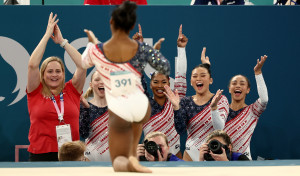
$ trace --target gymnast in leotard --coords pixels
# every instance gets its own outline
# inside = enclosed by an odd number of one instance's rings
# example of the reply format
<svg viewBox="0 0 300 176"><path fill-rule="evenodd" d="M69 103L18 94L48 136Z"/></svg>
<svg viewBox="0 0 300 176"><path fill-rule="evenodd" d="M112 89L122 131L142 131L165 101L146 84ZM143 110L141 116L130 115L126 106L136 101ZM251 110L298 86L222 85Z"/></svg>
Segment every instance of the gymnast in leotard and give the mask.
<svg viewBox="0 0 300 176"><path fill-rule="evenodd" d="M148 63L157 70L164 74L169 75L170 71L170 64L161 54L145 43L140 43L129 38L129 31L134 28L136 17L136 4L132 2L127 1L113 10L110 22L112 35L110 39L106 42L97 44L97 39L90 30L85 30L89 38L92 43L88 44L87 48L83 54L83 64L85 68L95 66L100 74L105 86L105 96L107 101L109 112L109 148L113 167L116 172L151 172L151 170L139 164L139 162L136 157L136 148L140 138L143 124L149 119L151 111L151 106L144 92L141 83L141 73L146 65Z"/></svg>

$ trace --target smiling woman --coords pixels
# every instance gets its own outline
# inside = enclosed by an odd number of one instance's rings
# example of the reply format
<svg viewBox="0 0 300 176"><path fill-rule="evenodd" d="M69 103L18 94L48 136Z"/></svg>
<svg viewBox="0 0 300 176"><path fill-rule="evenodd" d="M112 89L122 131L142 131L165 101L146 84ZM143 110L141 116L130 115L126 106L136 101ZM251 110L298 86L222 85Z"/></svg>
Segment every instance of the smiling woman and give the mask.
<svg viewBox="0 0 300 176"><path fill-rule="evenodd" d="M210 85L213 81L211 75L209 58L205 56L206 48L204 48L202 52L201 58L202 64L198 65L192 70L191 79L191 85L194 89L196 93L195 96L185 97L180 100L178 94L172 92L169 87L166 87L167 96L173 104L175 125L176 131L180 134L184 133L187 129L188 137L186 143L186 148L183 156L183 160L188 161L199 161L199 151L201 144L205 142L205 138L206 138L208 134L216 129L223 129L224 127L228 112L228 101L226 97L222 95L222 90L218 90L216 94L211 93L209 89Z"/></svg>
<svg viewBox="0 0 300 176"><path fill-rule="evenodd" d="M246 97L250 90L250 83L247 77L240 75L236 75L232 77L229 83L229 91L231 95L231 102L228 116L224 130L228 133L232 140L233 150L245 154L248 158L252 159L250 149L250 144L251 138L257 124L259 118L262 113L266 108L268 101L268 93L266 85L263 78L261 70L268 56L264 55L265 56L261 56L261 60L258 59L255 68L254 66L255 77L257 84L257 88L259 96L258 100L252 104L248 106L245 102Z"/></svg>
<svg viewBox="0 0 300 176"><path fill-rule="evenodd" d="M166 85L170 86L169 76L162 74L158 72L154 72L151 76L150 86L153 93L153 98L148 96L151 106L151 115L149 121L143 125L143 131L145 136L155 131L159 131L166 135L169 142L167 146L170 146L170 153L174 154L181 158L183 157L180 151L180 135L176 132L174 124L174 116L173 107L171 103L168 98L164 95L165 90L164 86ZM174 83L176 87L177 82L176 78Z"/></svg>
<svg viewBox="0 0 300 176"><path fill-rule="evenodd" d="M57 24L59 20L56 20L57 15L51 13L49 17L47 30L37 47L35 49L30 58L28 66L27 99L31 125L28 138L30 143L28 150L30 153L30 161L58 161L58 149L65 141L79 140L79 126L78 124L80 95L84 86L86 70L81 67L81 54L64 39ZM50 57L44 60L39 71L39 66L46 48L47 43L50 38L66 50L73 60L77 67L72 79L65 84L65 69L62 60L56 57Z"/></svg>
<svg viewBox="0 0 300 176"><path fill-rule="evenodd" d="M149 121L143 125L143 131L145 135L147 135L155 131L159 131L166 135L168 142L169 140L168 146L170 146L170 152L182 159L182 155L180 151L180 135L176 132L174 122L174 112L172 104L165 94L165 86L170 86L169 76L155 71L157 72L152 73L151 78L150 86L153 93L153 98L148 96L151 106L151 115ZM186 94L186 69L187 69L185 48L188 42L188 38L182 33L182 25L180 25L179 30L179 34L177 40L177 44L178 56L175 63L176 68L174 86L174 87L182 99Z"/></svg>
<svg viewBox="0 0 300 176"><path fill-rule="evenodd" d="M64 86L65 78L65 69L62 60L57 57L49 57L42 63L40 71L40 79L43 86L43 95L50 97L52 93L57 94L56 90L57 91L62 90Z"/></svg>
<svg viewBox="0 0 300 176"><path fill-rule="evenodd" d="M110 156L108 145L108 111L106 99L105 97L104 86L100 73L96 71L92 75L91 79L90 86L84 96L85 97L81 97L80 116L79 120L80 124L80 137L84 138L87 146L86 157L91 161L111 161ZM91 99L92 99L88 102L87 99Z"/></svg>

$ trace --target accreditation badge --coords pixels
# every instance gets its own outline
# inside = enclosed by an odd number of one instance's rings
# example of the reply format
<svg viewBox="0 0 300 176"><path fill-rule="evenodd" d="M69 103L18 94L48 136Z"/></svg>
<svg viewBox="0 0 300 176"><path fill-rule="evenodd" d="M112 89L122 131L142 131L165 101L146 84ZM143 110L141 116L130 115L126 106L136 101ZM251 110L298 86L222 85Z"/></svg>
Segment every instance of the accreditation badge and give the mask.
<svg viewBox="0 0 300 176"><path fill-rule="evenodd" d="M72 140L71 131L70 124L66 124L64 125L60 125L56 126L57 141L58 143L58 149L60 149L60 148L63 144L67 142L71 142Z"/></svg>

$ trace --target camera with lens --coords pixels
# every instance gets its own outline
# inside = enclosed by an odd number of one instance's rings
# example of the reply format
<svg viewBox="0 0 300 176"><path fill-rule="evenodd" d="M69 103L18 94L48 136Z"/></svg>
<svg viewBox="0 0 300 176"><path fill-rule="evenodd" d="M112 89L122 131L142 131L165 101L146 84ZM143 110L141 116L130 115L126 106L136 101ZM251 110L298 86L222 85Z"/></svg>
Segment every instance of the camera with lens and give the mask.
<svg viewBox="0 0 300 176"><path fill-rule="evenodd" d="M227 156L228 160L230 160L230 151L227 145L224 145L217 140L211 140L208 145L209 150L208 152L212 151L212 153L217 154L222 154L223 152L222 148L224 148ZM214 161L214 159L209 153L205 153L204 155L204 159L207 161Z"/></svg>
<svg viewBox="0 0 300 176"><path fill-rule="evenodd" d="M155 161L158 161L158 155L157 151L159 150L161 154L162 152L162 150L159 145L157 145L154 141L150 141L146 140L144 142L144 147L146 151L150 154L155 157ZM144 157L146 156L140 156L139 159L141 161L149 161Z"/></svg>

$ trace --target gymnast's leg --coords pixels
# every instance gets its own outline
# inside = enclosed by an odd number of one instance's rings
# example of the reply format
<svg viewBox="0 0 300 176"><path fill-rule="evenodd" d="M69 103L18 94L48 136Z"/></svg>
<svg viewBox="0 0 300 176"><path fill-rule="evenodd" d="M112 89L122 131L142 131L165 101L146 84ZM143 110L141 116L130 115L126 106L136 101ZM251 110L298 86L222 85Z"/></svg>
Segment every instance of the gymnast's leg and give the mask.
<svg viewBox="0 0 300 176"><path fill-rule="evenodd" d="M140 164L139 163L136 157L136 148L140 138L142 131L142 125L150 118L151 108L149 104L149 106L146 115L142 121L140 122L131 123L124 120L115 114L111 111L109 111L109 148L113 167L116 172L141 172L148 173L152 171Z"/></svg>

